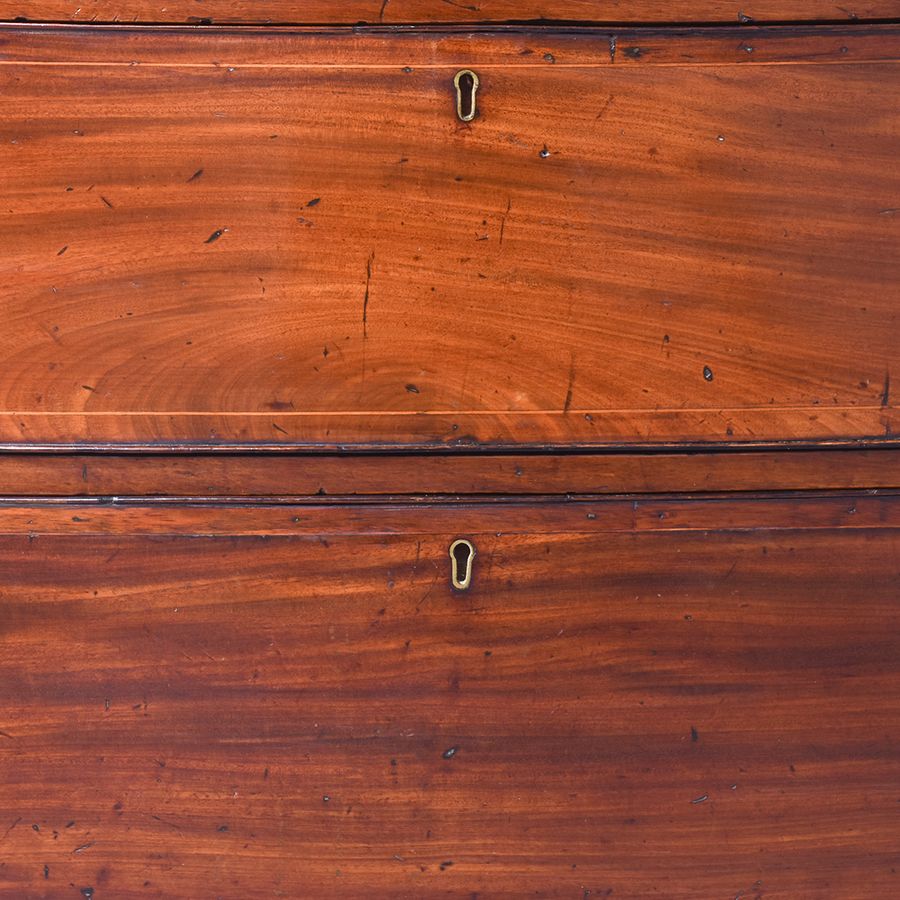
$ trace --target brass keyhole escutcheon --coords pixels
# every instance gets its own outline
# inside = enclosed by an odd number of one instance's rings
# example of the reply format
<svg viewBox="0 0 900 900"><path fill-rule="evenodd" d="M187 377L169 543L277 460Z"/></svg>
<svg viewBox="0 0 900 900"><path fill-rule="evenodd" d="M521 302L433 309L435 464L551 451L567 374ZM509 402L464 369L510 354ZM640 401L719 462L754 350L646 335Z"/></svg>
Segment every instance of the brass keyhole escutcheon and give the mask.
<svg viewBox="0 0 900 900"><path fill-rule="evenodd" d="M470 587L472 576L473 562L476 552L474 545L470 541L463 539L455 540L450 546L449 553L451 560L451 583L453 588L457 590L466 590Z"/></svg>
<svg viewBox="0 0 900 900"><path fill-rule="evenodd" d="M458 118L463 122L470 122L475 119L477 113L476 96L480 83L478 76L471 70L466 69L458 72L454 78L454 83L457 99L457 110Z"/></svg>

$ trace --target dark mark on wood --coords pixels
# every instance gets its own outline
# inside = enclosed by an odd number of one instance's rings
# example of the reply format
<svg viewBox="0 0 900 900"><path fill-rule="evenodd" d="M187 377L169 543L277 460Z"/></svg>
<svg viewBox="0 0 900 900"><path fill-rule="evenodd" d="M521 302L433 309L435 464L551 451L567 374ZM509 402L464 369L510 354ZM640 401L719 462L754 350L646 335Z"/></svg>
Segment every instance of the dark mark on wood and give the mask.
<svg viewBox="0 0 900 900"><path fill-rule="evenodd" d="M571 407L575 374L575 355L573 350L570 355L570 364L568 380L568 385L562 413L567 414Z"/></svg>
<svg viewBox="0 0 900 900"><path fill-rule="evenodd" d="M228 229L217 229L204 242L206 244L211 244L218 240Z"/></svg>
<svg viewBox="0 0 900 900"><path fill-rule="evenodd" d="M187 184L193 182L200 178L204 173L204 169L200 168L187 180Z"/></svg>
<svg viewBox="0 0 900 900"><path fill-rule="evenodd" d="M691 726L690 732L691 734L691 741L696 743L699 739L699 734L695 726Z"/></svg>
<svg viewBox="0 0 900 900"><path fill-rule="evenodd" d="M459 749L458 746L453 746L446 750L442 754L443 759L450 759L454 757L457 753Z"/></svg>
<svg viewBox="0 0 900 900"><path fill-rule="evenodd" d="M61 256L65 254L68 249L68 245L65 245L58 251L57 256Z"/></svg>
<svg viewBox="0 0 900 900"><path fill-rule="evenodd" d="M363 332L364 338L367 338L367 313L370 294L370 290L375 254L373 250L367 261L366 268L366 283L364 295L362 320L363 326Z"/></svg>
<svg viewBox="0 0 900 900"><path fill-rule="evenodd" d="M511 198L508 198L506 210L501 219L499 238L499 243L502 247L503 243L506 221L511 209Z"/></svg>
<svg viewBox="0 0 900 900"><path fill-rule="evenodd" d="M714 374L709 366L704 366L703 371L703 378L708 382L712 382L714 379Z"/></svg>

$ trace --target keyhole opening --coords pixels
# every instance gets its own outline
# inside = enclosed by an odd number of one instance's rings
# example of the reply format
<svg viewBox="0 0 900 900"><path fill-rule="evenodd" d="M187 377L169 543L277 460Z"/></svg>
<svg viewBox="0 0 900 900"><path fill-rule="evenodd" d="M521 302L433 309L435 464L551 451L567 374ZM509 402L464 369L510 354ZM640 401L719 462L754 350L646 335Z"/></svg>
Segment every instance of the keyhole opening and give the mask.
<svg viewBox="0 0 900 900"><path fill-rule="evenodd" d="M455 76L454 80L457 96L457 111L459 119L464 122L471 122L476 117L476 94L480 84L478 76L470 70L462 70Z"/></svg>
<svg viewBox="0 0 900 900"><path fill-rule="evenodd" d="M473 561L476 554L475 547L467 540L461 539L453 542L450 547L449 552L451 560L451 582L454 589L459 590L467 590L471 584Z"/></svg>

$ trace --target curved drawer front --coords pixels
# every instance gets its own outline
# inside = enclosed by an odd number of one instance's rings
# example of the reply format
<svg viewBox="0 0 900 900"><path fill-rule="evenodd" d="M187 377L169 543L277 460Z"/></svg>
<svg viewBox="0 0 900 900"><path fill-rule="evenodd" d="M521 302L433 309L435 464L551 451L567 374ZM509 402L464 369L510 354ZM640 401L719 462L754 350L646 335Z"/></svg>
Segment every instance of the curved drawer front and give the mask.
<svg viewBox="0 0 900 900"><path fill-rule="evenodd" d="M900 30L890 27L555 33L530 31L428 33L35 28L12 26L0 30L3 166L0 170L0 310L0 442L8 444L146 443L335 446L597 446L634 443L888 440L899 426L889 373L898 345L900 115L896 103ZM464 68L478 76L475 120L460 122L453 77Z"/></svg>
<svg viewBox="0 0 900 900"><path fill-rule="evenodd" d="M579 897L890 896L895 879L900 687L900 507L897 496L845 495L815 498L421 506L113 507L0 508L0 625L3 635L0 813L5 833L0 889L6 896L214 897ZM477 550L468 591L451 590L448 546L462 536Z"/></svg>

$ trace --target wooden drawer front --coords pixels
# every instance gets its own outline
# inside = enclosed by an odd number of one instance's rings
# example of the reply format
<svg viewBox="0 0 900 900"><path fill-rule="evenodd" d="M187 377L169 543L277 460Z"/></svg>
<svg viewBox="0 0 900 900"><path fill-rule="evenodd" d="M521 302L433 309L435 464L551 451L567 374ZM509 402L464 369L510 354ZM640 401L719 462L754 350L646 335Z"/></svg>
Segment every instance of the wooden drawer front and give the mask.
<svg viewBox="0 0 900 900"><path fill-rule="evenodd" d="M445 22L500 22L536 20L553 20L618 23L665 22L739 22L833 20L856 21L900 16L899 0L862 0L847 7L834 0L749 0L742 9L724 0L554 0L481 0L476 4L446 0L202 0L168 0L164 4L158 0L0 0L0 18L36 21L112 22L239 23L331 24Z"/></svg>
<svg viewBox="0 0 900 900"><path fill-rule="evenodd" d="M467 444L591 446L641 442L833 441L890 438L899 428L889 369L900 341L897 286L900 278L897 70L900 28L859 26L845 29L755 29L561 34L530 32L428 34L7 28L0 30L5 165L0 169L3 334L0 338L0 441L7 443L144 442L412 447ZM479 74L478 119L465 125L456 118L452 77L465 66Z"/></svg>
<svg viewBox="0 0 900 900"><path fill-rule="evenodd" d="M4 896L125 898L300 897L714 897L867 898L890 895L896 880L900 718L900 498L843 495L801 499L401 507L33 507L0 509L0 704L0 819L4 827L0 889ZM473 586L464 594L450 591L447 546L462 534L477 546Z"/></svg>

